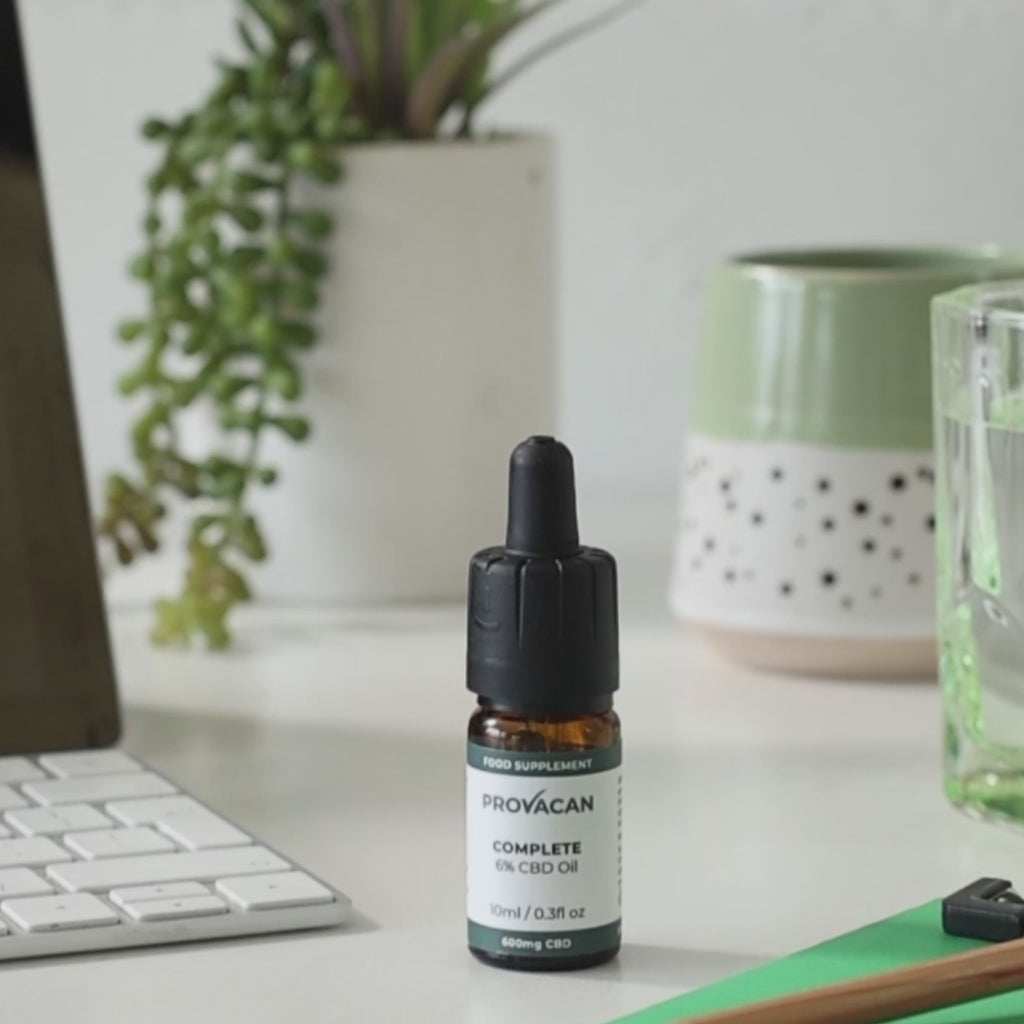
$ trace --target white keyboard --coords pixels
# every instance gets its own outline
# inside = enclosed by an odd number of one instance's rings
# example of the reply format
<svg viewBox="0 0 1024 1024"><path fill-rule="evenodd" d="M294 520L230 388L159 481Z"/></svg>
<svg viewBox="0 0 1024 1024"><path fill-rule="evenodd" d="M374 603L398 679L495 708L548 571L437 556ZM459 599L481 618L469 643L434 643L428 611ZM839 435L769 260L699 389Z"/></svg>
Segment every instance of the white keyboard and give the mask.
<svg viewBox="0 0 1024 1024"><path fill-rule="evenodd" d="M28 757L0 757L0 960L325 927L343 923L350 907L348 899L119 750L97 750Z"/></svg>

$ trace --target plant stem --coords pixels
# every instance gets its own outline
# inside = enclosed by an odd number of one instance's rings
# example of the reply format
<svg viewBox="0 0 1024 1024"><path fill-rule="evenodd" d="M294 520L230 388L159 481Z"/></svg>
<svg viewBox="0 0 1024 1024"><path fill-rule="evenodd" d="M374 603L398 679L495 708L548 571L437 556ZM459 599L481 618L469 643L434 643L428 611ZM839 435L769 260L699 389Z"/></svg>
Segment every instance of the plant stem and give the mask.
<svg viewBox="0 0 1024 1024"><path fill-rule="evenodd" d="M232 497L227 516L229 524L240 523L244 507L245 496L257 467L263 432L262 418L266 410L269 394L265 381L260 380L254 407L257 419L250 436L248 447L242 466L242 482L238 490ZM274 227L277 232L283 232L287 224L290 210L290 193L293 177L291 169L286 169L275 187L277 206L274 216ZM281 287L284 282L284 270L282 266L276 265L270 281L271 315L276 323L281 313ZM220 551L226 546L231 534L229 525L217 546Z"/></svg>
<svg viewBox="0 0 1024 1024"><path fill-rule="evenodd" d="M476 99L466 104L457 134L460 138L472 136L474 114L479 106L525 71L548 56L626 15L631 11L645 4L649 0L622 0L608 9L597 14L552 36L509 66L503 73L493 78Z"/></svg>

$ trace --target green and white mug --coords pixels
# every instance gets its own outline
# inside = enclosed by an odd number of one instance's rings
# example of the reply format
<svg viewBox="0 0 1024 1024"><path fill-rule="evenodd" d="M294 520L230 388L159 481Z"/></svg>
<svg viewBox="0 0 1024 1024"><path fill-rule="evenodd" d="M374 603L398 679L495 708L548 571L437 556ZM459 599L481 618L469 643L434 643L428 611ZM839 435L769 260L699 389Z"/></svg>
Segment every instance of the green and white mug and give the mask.
<svg viewBox="0 0 1024 1024"><path fill-rule="evenodd" d="M851 249L773 252L734 257L714 271L707 299L683 472L683 495L671 596L673 609L733 659L761 667L835 675L922 675L934 672L934 512L929 307L933 295L969 281L1024 276L1024 256L994 247L920 249Z"/></svg>

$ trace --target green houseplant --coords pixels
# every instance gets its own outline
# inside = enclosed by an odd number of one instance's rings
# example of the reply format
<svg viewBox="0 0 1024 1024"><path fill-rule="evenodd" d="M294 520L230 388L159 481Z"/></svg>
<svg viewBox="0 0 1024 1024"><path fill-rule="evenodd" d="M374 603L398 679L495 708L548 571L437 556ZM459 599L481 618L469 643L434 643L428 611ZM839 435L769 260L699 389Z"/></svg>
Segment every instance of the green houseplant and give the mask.
<svg viewBox="0 0 1024 1024"><path fill-rule="evenodd" d="M304 390L304 359L319 338L314 315L328 268L325 246L333 228L331 215L308 200L309 182L331 185L341 180L345 148L367 142L471 138L480 104L537 60L639 3L628 0L551 37L500 72L493 71L493 53L514 31L563 0L243 0L237 24L245 57L220 63L218 81L200 105L176 120L150 119L142 131L161 148L159 163L147 181L148 200L143 223L146 243L129 268L147 290L144 314L120 324L119 336L139 353L119 387L138 407L132 429L133 471L111 475L99 531L123 565L159 547L162 522L172 507L188 507L187 564L181 592L158 601L153 637L157 643L187 644L198 636L217 649L230 642L229 614L251 594L244 566L267 558L268 544L252 506L254 490L275 484L278 470L263 459L267 438L275 434L301 443L312 427L298 409ZM223 443L198 455L181 444L181 424L201 405L214 411Z"/></svg>

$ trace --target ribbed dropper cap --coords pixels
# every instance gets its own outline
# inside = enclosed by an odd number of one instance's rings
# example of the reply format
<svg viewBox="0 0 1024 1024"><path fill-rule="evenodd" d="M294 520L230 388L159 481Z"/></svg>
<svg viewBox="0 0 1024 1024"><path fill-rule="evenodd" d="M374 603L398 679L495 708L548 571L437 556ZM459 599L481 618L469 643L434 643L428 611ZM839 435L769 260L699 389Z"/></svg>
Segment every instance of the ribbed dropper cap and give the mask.
<svg viewBox="0 0 1024 1024"><path fill-rule="evenodd" d="M474 556L470 564L467 687L492 705L523 714L578 714L607 709L618 684L617 573L614 559L605 551L579 545L573 458L567 446L550 437L533 436L516 447L510 459L508 517L505 546L485 549Z"/></svg>

